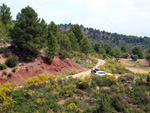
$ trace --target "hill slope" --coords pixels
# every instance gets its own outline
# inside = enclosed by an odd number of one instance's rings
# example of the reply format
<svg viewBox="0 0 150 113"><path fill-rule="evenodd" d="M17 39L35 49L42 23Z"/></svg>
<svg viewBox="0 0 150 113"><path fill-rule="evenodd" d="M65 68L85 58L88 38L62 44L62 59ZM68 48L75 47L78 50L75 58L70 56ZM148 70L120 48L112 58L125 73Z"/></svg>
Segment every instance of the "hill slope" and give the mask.
<svg viewBox="0 0 150 113"><path fill-rule="evenodd" d="M101 43L108 43L112 45L112 47L116 47L120 46L124 44L126 44L128 48L131 48L137 45L143 50L145 50L145 49L150 47L150 39L149 37L145 37L129 36L115 33L105 32L107 31L102 31L95 29L91 28L87 28L82 25L80 25L81 28L84 35L88 37L92 45L93 44L94 44L98 42ZM61 32L65 31L69 31L69 33L73 25L71 24L60 24L59 27Z"/></svg>

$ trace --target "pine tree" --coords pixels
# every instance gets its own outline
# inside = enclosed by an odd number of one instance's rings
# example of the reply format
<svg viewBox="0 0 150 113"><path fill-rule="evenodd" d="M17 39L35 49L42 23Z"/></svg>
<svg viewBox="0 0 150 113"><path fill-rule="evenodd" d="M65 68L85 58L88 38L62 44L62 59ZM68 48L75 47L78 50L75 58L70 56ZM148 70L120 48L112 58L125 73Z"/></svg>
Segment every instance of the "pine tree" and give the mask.
<svg viewBox="0 0 150 113"><path fill-rule="evenodd" d="M10 9L11 8L7 7L8 6L3 3L2 7L1 5L0 7L0 11L1 19L2 23L6 26L8 24L12 24L11 17L12 19Z"/></svg>
<svg viewBox="0 0 150 113"><path fill-rule="evenodd" d="M51 31L54 36L57 37L58 35L59 30L57 25L52 21L51 22L48 26L48 31Z"/></svg>
<svg viewBox="0 0 150 113"><path fill-rule="evenodd" d="M84 37L81 41L81 51L86 54L90 52L91 50L91 46L88 38L86 37Z"/></svg>
<svg viewBox="0 0 150 113"><path fill-rule="evenodd" d="M80 43L80 42L83 38L83 36L80 26L77 24L72 27L72 31L74 34L76 38L78 43Z"/></svg>
<svg viewBox="0 0 150 113"><path fill-rule="evenodd" d="M21 10L21 13L18 13L15 25L13 29L11 30L12 46L13 44L15 48L16 46L16 52L20 54L17 54L21 56L26 60L30 60L34 57L35 57L40 53L41 45L41 29L42 29L39 24L40 19L39 19L37 14L34 9L28 6Z"/></svg>
<svg viewBox="0 0 150 113"><path fill-rule="evenodd" d="M54 56L56 55L57 49L57 41L55 36L50 32L50 34L48 36L47 43L47 47L45 51L46 57L51 60L49 60L51 64L53 61Z"/></svg>
<svg viewBox="0 0 150 113"><path fill-rule="evenodd" d="M63 34L60 40L60 53L61 53L63 57L69 57L69 53L70 53L72 49L71 48L71 43L68 36L65 34Z"/></svg>
<svg viewBox="0 0 150 113"><path fill-rule="evenodd" d="M40 23L40 26L39 26L41 29L40 35L41 37L41 47L45 47L47 42L48 32L47 24L46 23L44 19L42 19Z"/></svg>
<svg viewBox="0 0 150 113"><path fill-rule="evenodd" d="M72 50L77 51L79 50L79 43L78 45L77 40L73 32L71 31L69 35L69 37L71 44Z"/></svg>

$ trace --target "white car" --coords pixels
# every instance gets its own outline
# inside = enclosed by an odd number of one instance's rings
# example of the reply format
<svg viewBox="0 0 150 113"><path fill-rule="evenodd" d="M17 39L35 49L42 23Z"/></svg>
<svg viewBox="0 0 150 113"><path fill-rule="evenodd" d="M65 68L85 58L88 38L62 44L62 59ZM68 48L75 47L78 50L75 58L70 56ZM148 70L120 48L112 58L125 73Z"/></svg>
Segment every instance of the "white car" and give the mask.
<svg viewBox="0 0 150 113"><path fill-rule="evenodd" d="M96 71L95 75L96 74L100 76L105 75L113 75L111 73L107 73L104 71Z"/></svg>

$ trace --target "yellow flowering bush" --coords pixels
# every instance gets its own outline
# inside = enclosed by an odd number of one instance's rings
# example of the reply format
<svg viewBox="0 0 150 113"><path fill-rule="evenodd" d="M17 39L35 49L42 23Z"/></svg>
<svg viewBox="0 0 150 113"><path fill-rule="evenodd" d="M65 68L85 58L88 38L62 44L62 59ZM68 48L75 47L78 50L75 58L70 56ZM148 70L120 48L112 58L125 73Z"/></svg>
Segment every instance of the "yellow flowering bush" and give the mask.
<svg viewBox="0 0 150 113"><path fill-rule="evenodd" d="M106 79L113 83L116 83L117 82L117 78L114 76L107 76Z"/></svg>
<svg viewBox="0 0 150 113"><path fill-rule="evenodd" d="M66 107L70 110L78 109L77 108L77 107L75 103L71 103Z"/></svg>
<svg viewBox="0 0 150 113"><path fill-rule="evenodd" d="M37 99L36 103L40 105L43 105L45 103L45 99L37 98Z"/></svg>
<svg viewBox="0 0 150 113"><path fill-rule="evenodd" d="M131 85L129 85L128 88L131 92L132 90L133 89Z"/></svg>
<svg viewBox="0 0 150 113"><path fill-rule="evenodd" d="M109 72L116 73L120 73L118 74L124 73L125 69L126 69L126 65L116 62L114 61L116 60L110 59L108 60L106 60L108 61L104 64L97 67L100 68L102 70L109 70Z"/></svg>
<svg viewBox="0 0 150 113"><path fill-rule="evenodd" d="M76 70L72 70L71 74L73 75L76 74L77 71Z"/></svg>

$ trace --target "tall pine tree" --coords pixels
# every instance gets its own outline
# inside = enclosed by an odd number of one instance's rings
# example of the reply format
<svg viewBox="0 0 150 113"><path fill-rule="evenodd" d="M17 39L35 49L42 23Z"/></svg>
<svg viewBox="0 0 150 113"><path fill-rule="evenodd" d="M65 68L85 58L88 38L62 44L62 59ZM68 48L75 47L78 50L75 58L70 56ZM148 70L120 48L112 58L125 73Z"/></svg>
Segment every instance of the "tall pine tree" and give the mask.
<svg viewBox="0 0 150 113"><path fill-rule="evenodd" d="M81 50L83 53L88 54L91 50L91 46L88 38L86 37L84 37L81 41Z"/></svg>
<svg viewBox="0 0 150 113"><path fill-rule="evenodd" d="M71 43L69 37L65 34L63 34L60 40L60 52L63 57L68 57L71 55L69 54L72 50L71 47Z"/></svg>
<svg viewBox="0 0 150 113"><path fill-rule="evenodd" d="M0 11L1 19L2 23L6 26L8 24L12 24L11 17L12 19L10 9L11 8L7 7L8 6L3 3L2 7L1 5L0 7Z"/></svg>
<svg viewBox="0 0 150 113"><path fill-rule="evenodd" d="M83 36L80 26L77 24L72 27L72 31L74 34L76 38L78 43L80 43L80 42L83 38Z"/></svg>
<svg viewBox="0 0 150 113"><path fill-rule="evenodd" d="M45 51L46 55L47 58L51 60L49 60L51 64L53 61L54 56L56 55L57 49L57 41L55 36L50 32L49 33L47 41L47 47Z"/></svg>
<svg viewBox="0 0 150 113"><path fill-rule="evenodd" d="M48 34L48 30L47 25L44 19L42 19L39 26L41 29L40 35L41 37L41 47L46 47Z"/></svg>
<svg viewBox="0 0 150 113"><path fill-rule="evenodd" d="M41 45L41 29L42 29L39 24L40 19L38 18L38 14L36 13L34 9L28 6L21 10L21 13L18 13L15 25L13 29L11 30L12 46L13 44L15 48L16 46L16 52L18 52L18 55L22 56L25 60L30 60L34 57L35 57L40 53Z"/></svg>
<svg viewBox="0 0 150 113"><path fill-rule="evenodd" d="M71 44L72 50L77 51L79 50L79 43L78 45L77 40L73 32L72 31L69 33L69 37Z"/></svg>
<svg viewBox="0 0 150 113"><path fill-rule="evenodd" d="M56 38L58 35L59 30L57 25L52 21L51 22L48 26L48 31L51 31Z"/></svg>

